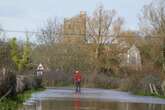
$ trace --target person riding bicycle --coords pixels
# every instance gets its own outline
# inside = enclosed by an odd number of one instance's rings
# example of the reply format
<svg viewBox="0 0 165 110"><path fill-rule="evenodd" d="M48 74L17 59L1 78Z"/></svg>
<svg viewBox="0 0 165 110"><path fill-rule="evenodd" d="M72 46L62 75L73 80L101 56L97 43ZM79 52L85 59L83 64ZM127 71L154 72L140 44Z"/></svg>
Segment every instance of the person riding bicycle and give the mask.
<svg viewBox="0 0 165 110"><path fill-rule="evenodd" d="M81 83L82 77L79 71L77 69L74 73L74 78L73 76L75 87L76 85L76 93L80 93L81 91Z"/></svg>

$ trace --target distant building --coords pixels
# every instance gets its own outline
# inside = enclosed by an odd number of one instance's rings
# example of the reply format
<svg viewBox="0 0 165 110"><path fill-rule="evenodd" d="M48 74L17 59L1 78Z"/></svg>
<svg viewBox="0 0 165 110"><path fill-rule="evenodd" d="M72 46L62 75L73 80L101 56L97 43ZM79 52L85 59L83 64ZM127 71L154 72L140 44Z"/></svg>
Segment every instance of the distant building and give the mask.
<svg viewBox="0 0 165 110"><path fill-rule="evenodd" d="M141 61L141 57L139 49L134 45L129 49L128 50L125 54L124 54L122 59L121 66L126 66L134 68L139 70L140 68L141 70L141 64L142 66Z"/></svg>
<svg viewBox="0 0 165 110"><path fill-rule="evenodd" d="M44 71L44 68L42 64L40 63L37 68L37 76L42 76Z"/></svg>
<svg viewBox="0 0 165 110"><path fill-rule="evenodd" d="M121 51L121 53L119 53L119 57L121 58L121 66L127 66L132 67L136 69L141 69L141 58L139 49L134 45L134 41L133 43L126 42L128 41L122 38L124 37L118 37L116 38L111 38L107 39L105 43L106 43L106 48L105 50L107 53L111 51L111 48L113 46L117 49ZM86 13L82 11L81 11L79 15L76 16L69 19L64 19L64 24L63 29L64 37L63 42L66 43L72 43L70 44L79 43L85 43L86 31ZM88 41L88 49L89 47L93 48L92 42ZM109 48L109 44L111 44L111 47L110 46ZM132 44L132 48L131 46Z"/></svg>
<svg viewBox="0 0 165 110"><path fill-rule="evenodd" d="M86 31L86 13L82 11L81 10L80 15L73 17L69 19L64 19L64 28L63 26L64 30L64 42L71 43L81 43L85 41Z"/></svg>
<svg viewBox="0 0 165 110"><path fill-rule="evenodd" d="M137 70L141 69L142 67L142 63L141 59L140 50L136 47L135 43L132 43L132 44L128 42L127 43L127 39L123 39L123 37L118 37L112 40L114 41L111 41L111 47L112 45L116 47L113 48L117 48L119 52L120 62L121 60L120 65L120 66L124 67L128 67L133 68Z"/></svg>

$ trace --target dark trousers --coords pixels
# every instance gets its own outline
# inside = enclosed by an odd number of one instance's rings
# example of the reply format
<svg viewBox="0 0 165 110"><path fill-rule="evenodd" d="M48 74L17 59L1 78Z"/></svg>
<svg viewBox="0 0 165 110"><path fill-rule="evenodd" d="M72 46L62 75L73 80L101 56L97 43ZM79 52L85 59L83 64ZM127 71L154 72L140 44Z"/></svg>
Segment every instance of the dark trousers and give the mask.
<svg viewBox="0 0 165 110"><path fill-rule="evenodd" d="M76 86L76 94L77 92L80 93L81 91L81 82L79 81L77 81L75 82Z"/></svg>

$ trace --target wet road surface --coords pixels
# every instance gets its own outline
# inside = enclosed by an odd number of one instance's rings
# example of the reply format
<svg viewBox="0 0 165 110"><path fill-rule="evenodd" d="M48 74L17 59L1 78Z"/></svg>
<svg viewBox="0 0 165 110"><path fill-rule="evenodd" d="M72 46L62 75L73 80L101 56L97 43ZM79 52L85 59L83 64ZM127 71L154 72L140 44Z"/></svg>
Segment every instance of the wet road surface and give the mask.
<svg viewBox="0 0 165 110"><path fill-rule="evenodd" d="M165 101L164 99L147 96L137 96L127 92L122 92L113 90L101 89L95 89L83 88L81 94L76 94L73 88L49 88L44 91L36 93L33 94L31 98L24 103L24 107L19 110L165 110Z"/></svg>

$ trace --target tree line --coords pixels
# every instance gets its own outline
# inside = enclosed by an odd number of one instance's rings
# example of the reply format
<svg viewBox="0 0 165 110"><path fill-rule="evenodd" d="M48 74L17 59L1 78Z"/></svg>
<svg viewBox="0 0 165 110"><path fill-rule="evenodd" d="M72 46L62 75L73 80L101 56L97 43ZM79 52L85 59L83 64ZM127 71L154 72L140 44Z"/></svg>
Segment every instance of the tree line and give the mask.
<svg viewBox="0 0 165 110"><path fill-rule="evenodd" d="M85 35L84 43L75 43L63 42L64 36L63 23L60 23L57 18L51 19L47 21L45 26L41 27L40 33L36 34L37 43L33 44L29 43L28 38L23 46L17 46L15 37L9 43L11 48L10 55L12 61L15 66L16 70L21 71L26 69L30 69L31 65L42 63L46 69L47 73L45 77L45 84L49 86L62 85L66 85L71 84L72 76L74 70L79 69L83 74L85 78L84 81L84 86L95 87L115 88L119 88L123 90L147 93L151 92L150 84L155 85L161 95L162 93L162 84L164 80L165 64L165 4L163 0L160 0L156 2L154 1L147 5L143 7L142 11L139 18L139 31L126 30L124 27L124 18L117 14L116 10L105 9L103 5L97 6L92 15L87 15L86 20L86 31ZM140 52L142 63L142 69L138 70L129 67L122 67L120 64L122 60L121 55L127 52L127 51L132 45L136 45ZM122 46L124 41L128 46L126 47Z"/></svg>

